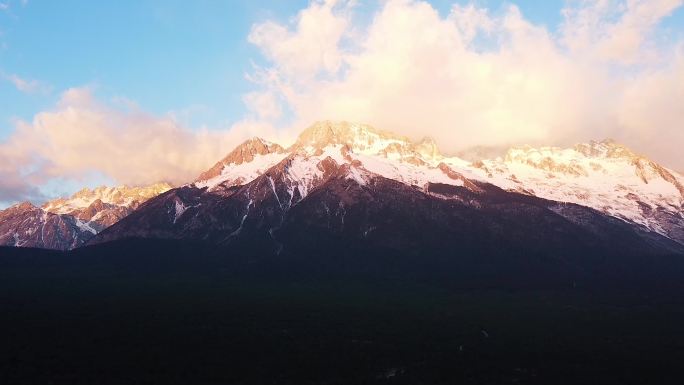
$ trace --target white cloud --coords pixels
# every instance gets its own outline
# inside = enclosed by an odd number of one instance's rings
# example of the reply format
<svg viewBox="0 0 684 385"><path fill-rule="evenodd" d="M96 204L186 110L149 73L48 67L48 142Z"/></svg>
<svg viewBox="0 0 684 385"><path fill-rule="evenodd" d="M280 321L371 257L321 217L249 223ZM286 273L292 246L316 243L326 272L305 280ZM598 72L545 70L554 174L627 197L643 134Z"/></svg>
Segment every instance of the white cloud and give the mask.
<svg viewBox="0 0 684 385"><path fill-rule="evenodd" d="M186 124L195 108L159 117L144 112L134 103L121 98L111 103L99 102L88 87L67 90L53 109L36 114L32 121L17 121L14 133L0 145L0 201L41 196L36 187L60 177L76 181L95 172L118 183L145 184L163 180L178 184L190 181L247 137L257 135L286 144L303 128L317 120L330 119L365 122L419 139L428 134L436 139L444 152L454 152L473 146L503 146L511 144L561 144L612 137L679 169L684 169L680 147L684 140L682 101L684 97L684 49L681 42L656 38L661 20L680 6L683 0L607 0L571 2L563 11L565 21L554 32L528 21L514 5L494 13L474 4L456 5L444 16L426 2L410 0L384 0L370 19L355 11L354 1L314 1L286 24L270 20L254 25L247 39L259 48L269 63L249 75L256 87L242 98L249 111L244 119L220 131L187 129ZM22 91L41 90L40 83L4 76ZM274 122L287 121L287 125L274 129Z"/></svg>
<svg viewBox="0 0 684 385"><path fill-rule="evenodd" d="M671 65L664 69L645 73L627 84L620 96L619 106L617 110L617 124L622 130L621 134L625 140L636 145L646 153L662 160L667 164L684 171L684 158L681 153L684 142L684 111L682 107L684 99L684 48L679 48Z"/></svg>
<svg viewBox="0 0 684 385"><path fill-rule="evenodd" d="M254 26L250 40L263 51L270 64L251 75L256 83L294 117L292 126L300 128L320 119L337 119L361 121L419 138L425 135L433 136L444 149L451 152L476 145L497 146L519 143L566 144L611 136L681 168L684 164L670 140L680 138L682 74L681 66L673 66L676 41L657 41L654 36L661 20L681 5L682 0L609 0L573 2L563 10L565 20L556 32L528 21L514 5L494 14L473 4L454 5L449 15L441 15L427 1L389 0L384 2L368 24L345 3L329 4L315 1L290 23L265 22Z"/></svg>
<svg viewBox="0 0 684 385"><path fill-rule="evenodd" d="M338 45L348 28L347 16L352 6L353 2L340 2L336 0L326 0L324 1L313 1L310 6L299 13L296 18L296 24L297 28L293 31L280 24L270 21L254 25L248 37L249 41L262 49L263 53L278 66L278 70L292 76L308 78L313 77L321 72L334 73L339 70L342 60Z"/></svg>
<svg viewBox="0 0 684 385"><path fill-rule="evenodd" d="M0 2L0 11L10 11L12 1L7 1L5 2ZM22 7L24 7L29 4L29 0L20 0L19 3Z"/></svg>
<svg viewBox="0 0 684 385"><path fill-rule="evenodd" d="M449 17L453 20L459 31L462 38L465 43L469 43L479 32L491 33L495 26L488 14L487 9L479 8L472 3L464 6L459 4L454 4Z"/></svg>
<svg viewBox="0 0 684 385"><path fill-rule="evenodd" d="M648 57L654 53L647 51L655 47L645 47L655 28L664 17L668 16L677 8L681 6L684 0L632 0L624 1L608 0L590 1L584 0L574 7L566 7L563 11L565 22L562 27L563 41L569 48L577 53L589 54L596 58L620 62L624 64L631 64Z"/></svg>
<svg viewBox="0 0 684 385"><path fill-rule="evenodd" d="M248 110L256 114L259 119L267 121L271 121L276 120L282 116L282 110L279 102L277 99L277 95L273 92L268 91L264 92L252 92L247 94L242 98Z"/></svg>
<svg viewBox="0 0 684 385"><path fill-rule="evenodd" d="M35 186L41 186L55 178L79 180L93 173L98 173L119 183L137 185L163 181L179 184L191 181L199 174L221 158L238 143L248 137L258 135L273 137L277 136L270 126L250 121L240 121L226 131L188 130L171 117L156 117L133 107L127 108L115 108L96 99L90 88L72 88L65 92L53 110L38 113L31 122L18 121L13 134L4 142L0 144L0 179L2 183L0 201L11 201L23 197L37 197Z"/></svg>

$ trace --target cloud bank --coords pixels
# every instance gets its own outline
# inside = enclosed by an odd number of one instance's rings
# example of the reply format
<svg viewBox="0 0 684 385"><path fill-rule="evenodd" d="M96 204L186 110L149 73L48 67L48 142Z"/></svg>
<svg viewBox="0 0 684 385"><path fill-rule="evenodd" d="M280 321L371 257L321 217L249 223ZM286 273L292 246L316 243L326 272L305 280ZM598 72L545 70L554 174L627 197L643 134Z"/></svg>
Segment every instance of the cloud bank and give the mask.
<svg viewBox="0 0 684 385"><path fill-rule="evenodd" d="M609 137L622 141L674 167L684 168L679 148L684 141L684 109L678 107L684 95L684 51L681 41L659 37L661 21L682 5L682 0L573 1L562 10L563 24L551 31L526 19L514 4L494 12L475 5L453 5L448 15L442 15L428 3L420 1L388 0L365 26L351 1L316 1L302 11L290 23L263 22L253 27L249 40L260 48L270 64L256 71L255 78L262 87L255 99L278 100L282 105L269 105L269 110L289 111L294 118L293 127L301 127L320 119L361 121L406 134L417 139L425 135L433 136L445 151L455 151L477 145L498 146L523 143L536 144L565 144Z"/></svg>
<svg viewBox="0 0 684 385"><path fill-rule="evenodd" d="M135 107L97 100L89 87L67 89L53 109L36 114L32 121L17 121L14 133L0 145L0 202L43 198L37 187L57 178L79 180L97 172L118 183L143 184L164 181L178 184L190 181L247 137L256 135L287 143L302 129L317 120L328 119L364 122L418 139L426 135L435 138L444 152L454 152L474 146L504 146L514 144L563 144L612 137L672 167L684 170L684 158L678 154L684 141L684 43L664 32L661 22L683 4L684 0L619 0L571 1L562 11L562 23L552 30L529 21L514 4L493 11L474 4L454 4L447 14L441 14L426 1L392 0L380 2L371 17L352 1L315 1L286 22L267 20L253 25L246 39L260 49L265 63L247 75L255 87L242 98L248 111L244 118L223 131L185 128L172 114L157 117ZM20 90L33 93L41 89L40 83L4 76Z"/></svg>
<svg viewBox="0 0 684 385"><path fill-rule="evenodd" d="M89 87L71 89L64 92L54 110L38 113L31 122L18 121L14 133L4 142L0 144L0 175L2 182L0 201L14 201L24 199L40 200L44 198L36 188L53 179L81 180L95 173L103 175L119 183L134 185L139 185L162 181L179 184L191 181L202 171L224 156L238 142L256 133L269 135L269 128L254 122L244 121L234 124L228 131L192 130L182 127L172 116L157 117L147 113L130 104L117 107L117 103L103 103L95 98Z"/></svg>

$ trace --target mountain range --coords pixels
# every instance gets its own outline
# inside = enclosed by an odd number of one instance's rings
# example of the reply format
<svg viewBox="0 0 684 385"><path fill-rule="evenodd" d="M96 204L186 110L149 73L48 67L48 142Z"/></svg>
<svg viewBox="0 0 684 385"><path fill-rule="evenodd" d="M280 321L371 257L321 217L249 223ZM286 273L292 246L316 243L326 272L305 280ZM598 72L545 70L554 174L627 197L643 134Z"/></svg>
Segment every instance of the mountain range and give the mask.
<svg viewBox="0 0 684 385"><path fill-rule="evenodd" d="M72 249L83 245L97 233L119 221L138 207L141 203L172 188L164 182L145 187L99 187L93 190L85 188L67 198L61 198L49 201L40 207L35 206L29 202L20 203L0 212L0 245L65 250Z"/></svg>
<svg viewBox="0 0 684 385"><path fill-rule="evenodd" d="M39 208L25 202L0 212L0 244L65 250L131 239L198 241L247 261L289 259L309 257L342 261L369 253L399 260L420 258L425 267L438 261L460 264L475 258L484 263L508 264L517 258L587 269L597 259L629 260L629 256L654 256L684 253L684 176L609 140L579 144L571 148L515 146L501 156L477 160L444 155L430 138L416 143L405 137L362 124L323 121L306 128L289 148L258 138L249 139L191 182L175 188L163 183L141 188L112 188L84 189L70 198L51 201Z"/></svg>

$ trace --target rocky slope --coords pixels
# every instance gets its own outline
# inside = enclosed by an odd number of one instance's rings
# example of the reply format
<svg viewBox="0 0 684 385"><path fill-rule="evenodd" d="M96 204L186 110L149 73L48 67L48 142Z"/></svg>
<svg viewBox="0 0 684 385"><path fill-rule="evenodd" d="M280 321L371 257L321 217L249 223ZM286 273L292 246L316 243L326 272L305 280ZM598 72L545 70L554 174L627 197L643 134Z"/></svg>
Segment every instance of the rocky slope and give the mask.
<svg viewBox="0 0 684 385"><path fill-rule="evenodd" d="M168 184L162 183L144 187L99 187L93 190L83 189L70 197L57 199L47 202L41 208L26 202L16 205L0 212L0 245L45 248L63 250L71 249L82 245L99 232L117 222L134 210L143 202L171 188Z"/></svg>

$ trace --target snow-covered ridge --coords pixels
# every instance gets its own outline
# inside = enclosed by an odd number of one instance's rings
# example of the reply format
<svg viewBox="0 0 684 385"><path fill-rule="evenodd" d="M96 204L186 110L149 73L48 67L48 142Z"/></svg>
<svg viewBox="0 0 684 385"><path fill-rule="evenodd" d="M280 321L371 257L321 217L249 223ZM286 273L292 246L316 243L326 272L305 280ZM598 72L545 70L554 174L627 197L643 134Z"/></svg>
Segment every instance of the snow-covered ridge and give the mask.
<svg viewBox="0 0 684 385"><path fill-rule="evenodd" d="M303 132L290 150L304 159L327 152L334 148L333 153L342 155L341 159L334 157L338 164L349 164L350 176L360 180L366 180L376 175L395 180L408 185L424 189L430 182L460 186L464 184L462 176L443 162L446 158L440 153L435 142L431 138L426 138L416 144L406 137L400 136L387 131L378 130L368 125L343 122L324 121L314 124Z"/></svg>
<svg viewBox="0 0 684 385"><path fill-rule="evenodd" d="M499 186L503 188L562 202L571 202L591 207L613 216L639 225L684 243L684 177L678 173L662 166L620 144L607 140L580 144L570 148L547 147L533 148L528 146L509 149L504 157L476 162L465 167L470 176Z"/></svg>
<svg viewBox="0 0 684 385"><path fill-rule="evenodd" d="M305 195L316 180L321 178L322 172L317 165L326 158L332 159L339 165L347 164L350 176L361 182L375 174L423 189L429 183L438 183L462 186L463 182L458 173L442 162L445 158L439 153L436 143L428 138L418 143L413 143L407 138L366 125L343 122L324 121L315 124L303 131L295 143L285 151L279 146L271 144L271 148L261 144L269 142L256 138L240 145L210 171L202 174L194 184L198 188L207 188L211 191L220 186L229 187L248 183L283 161L287 162L286 172L290 176L292 187L300 190L300 194ZM236 160L236 154L249 153L251 158L245 162L241 156Z"/></svg>
<svg viewBox="0 0 684 385"><path fill-rule="evenodd" d="M211 168L203 173L195 180L194 185L199 188L207 188L211 190L222 184L227 187L244 184L254 179L286 157L286 152L284 148L277 144L256 137L248 140L239 145L224 158L218 162Z"/></svg>
<svg viewBox="0 0 684 385"><path fill-rule="evenodd" d="M433 163L442 158L434 141L428 137L419 143L413 143L408 138L385 131L379 130L369 125L341 122L322 121L312 125L301 133L296 142L289 150L303 150L309 153L315 152L332 145L340 145L345 146L347 150L354 154L376 156L382 156L390 159L418 163Z"/></svg>
<svg viewBox="0 0 684 385"><path fill-rule="evenodd" d="M98 200L106 204L128 207L139 204L172 188L168 183L158 183L149 186L137 187L122 186L114 187L101 186L94 189L85 188L77 192L68 198L61 198L49 201L42 206L45 211L56 214L69 214L76 210L83 209L88 207Z"/></svg>
<svg viewBox="0 0 684 385"><path fill-rule="evenodd" d="M249 182L259 176L282 160L286 155L282 153L261 154L255 155L251 161L234 164L230 163L222 166L220 173L207 179L200 179L193 184L199 188L209 188L210 190L223 183L227 187L244 184Z"/></svg>
<svg viewBox="0 0 684 385"><path fill-rule="evenodd" d="M276 197L282 209L287 210L306 197L331 176L347 178L366 188L374 188L373 180L382 177L394 180L440 199L455 199L435 192L444 190L430 188L432 184L462 186L476 193L485 193L480 182L493 184L504 189L560 202L570 202L590 207L650 231L656 232L684 244L684 176L612 141L582 143L569 148L524 146L511 148L502 156L470 162L458 157L441 155L436 143L428 138L416 143L402 136L361 124L325 121L317 123L303 131L295 143L288 148L255 137L238 146L210 169L200 175L193 185L205 192L230 195L235 190L230 187L245 185L259 179ZM28 204L14 206L0 213L0 241L13 245L51 247L45 240L60 239L59 248L82 244L81 239L89 237L123 218L145 201L170 189L165 183L146 187L128 187L84 189L68 198L49 201L41 209ZM193 204L179 200L168 210L174 221L181 220Z"/></svg>
<svg viewBox="0 0 684 385"><path fill-rule="evenodd" d="M514 189L523 185L529 188L540 187L550 184L556 186L580 186L597 193L618 193L628 190L668 200L674 205L679 207L684 199L684 189L682 189L682 176L642 156L636 154L622 145L614 144L611 140L577 145L572 148L544 147L538 148L527 147L510 149L504 158L491 159L471 164L468 169L483 178L494 181L499 185ZM566 188L565 193L573 193Z"/></svg>

